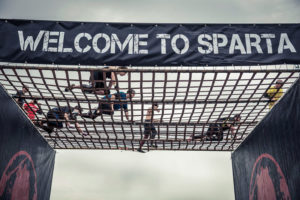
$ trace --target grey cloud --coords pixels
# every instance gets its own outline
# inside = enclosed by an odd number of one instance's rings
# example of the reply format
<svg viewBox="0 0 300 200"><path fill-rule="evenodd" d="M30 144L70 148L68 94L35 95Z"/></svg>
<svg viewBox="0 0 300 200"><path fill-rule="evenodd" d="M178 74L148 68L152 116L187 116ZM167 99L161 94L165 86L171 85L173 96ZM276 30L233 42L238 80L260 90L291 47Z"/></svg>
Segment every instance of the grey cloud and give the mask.
<svg viewBox="0 0 300 200"><path fill-rule="evenodd" d="M29 0L25 1L17 0L4 0L0 2L0 17L17 18L42 19L80 21L94 21L117 22L147 22L198 23L271 23L298 22L300 16L299 12L299 0L270 0L262 1L258 0L244 1L233 0L229 1L221 1L223 0L211 1L207 0L203 1L192 0L188 1L173 0L175 1L158 0L146 1L131 0L127 1L96 1L92 0L80 1L76 0L72 1L37 1Z"/></svg>

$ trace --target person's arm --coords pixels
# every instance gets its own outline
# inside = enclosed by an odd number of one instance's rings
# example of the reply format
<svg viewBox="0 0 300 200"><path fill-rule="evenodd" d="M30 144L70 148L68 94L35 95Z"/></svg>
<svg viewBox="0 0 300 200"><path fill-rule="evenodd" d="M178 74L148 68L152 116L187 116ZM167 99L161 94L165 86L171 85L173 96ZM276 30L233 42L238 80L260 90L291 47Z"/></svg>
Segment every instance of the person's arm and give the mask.
<svg viewBox="0 0 300 200"><path fill-rule="evenodd" d="M27 111L29 107L28 104L25 104L23 107L23 109L26 114L27 115L28 115L28 111Z"/></svg>
<svg viewBox="0 0 300 200"><path fill-rule="evenodd" d="M75 125L76 128L79 133L83 135L87 135L88 134L84 133L80 127L79 123L76 122Z"/></svg>
<svg viewBox="0 0 300 200"><path fill-rule="evenodd" d="M127 121L131 121L129 119L129 114L127 109L125 112L124 110Z"/></svg>
<svg viewBox="0 0 300 200"><path fill-rule="evenodd" d="M236 132L236 128L232 125L231 124L230 131L233 137L234 135L235 137Z"/></svg>
<svg viewBox="0 0 300 200"><path fill-rule="evenodd" d="M129 121L132 121L133 123L133 116L131 116L131 120L129 118L128 105L129 104L123 104L122 107L123 107L123 111L125 112L126 119Z"/></svg>
<svg viewBox="0 0 300 200"><path fill-rule="evenodd" d="M15 95L11 96L14 98L20 98L21 94L21 91L18 90Z"/></svg>
<svg viewBox="0 0 300 200"><path fill-rule="evenodd" d="M153 122L160 122L160 119L153 119L152 123Z"/></svg>
<svg viewBox="0 0 300 200"><path fill-rule="evenodd" d="M115 87L116 83L116 73L115 72L111 72L111 80L109 84L109 89L114 85Z"/></svg>
<svg viewBox="0 0 300 200"><path fill-rule="evenodd" d="M271 88L267 90L267 94L271 100L275 95L276 91L272 86Z"/></svg>
<svg viewBox="0 0 300 200"><path fill-rule="evenodd" d="M111 109L112 113L114 110L114 102L112 102L110 103ZM115 100L115 98L116 100L115 95L111 95L110 101L111 100Z"/></svg>
<svg viewBox="0 0 300 200"><path fill-rule="evenodd" d="M66 126L69 127L70 127L70 125L69 118L67 113L64 113L64 117L66 121Z"/></svg>

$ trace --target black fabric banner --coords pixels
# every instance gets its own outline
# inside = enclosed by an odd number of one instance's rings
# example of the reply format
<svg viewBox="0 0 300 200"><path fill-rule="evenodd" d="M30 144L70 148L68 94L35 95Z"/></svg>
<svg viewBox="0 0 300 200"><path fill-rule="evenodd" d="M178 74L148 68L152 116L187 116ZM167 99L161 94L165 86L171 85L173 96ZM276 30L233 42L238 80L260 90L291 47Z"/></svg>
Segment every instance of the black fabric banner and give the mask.
<svg viewBox="0 0 300 200"><path fill-rule="evenodd" d="M2 20L0 22L0 62L34 63L53 64L109 65L130 66L181 66L225 65L290 64L300 64L300 24L215 24L140 24L118 23L90 23L68 22L40 21L16 20Z"/></svg>
<svg viewBox="0 0 300 200"><path fill-rule="evenodd" d="M0 200L20 199L33 200L46 200L50 198L50 195L52 180L55 158L55 152L48 144L38 132L34 126L29 120L18 106L4 90L2 86L0 85L0 143Z"/></svg>
<svg viewBox="0 0 300 200"><path fill-rule="evenodd" d="M256 127L253 131L237 149L232 155L233 174L234 178L235 198L239 200L265 200L282 199L287 200L296 199L300 199L300 138L300 82L298 81L287 93L273 108L267 115Z"/></svg>

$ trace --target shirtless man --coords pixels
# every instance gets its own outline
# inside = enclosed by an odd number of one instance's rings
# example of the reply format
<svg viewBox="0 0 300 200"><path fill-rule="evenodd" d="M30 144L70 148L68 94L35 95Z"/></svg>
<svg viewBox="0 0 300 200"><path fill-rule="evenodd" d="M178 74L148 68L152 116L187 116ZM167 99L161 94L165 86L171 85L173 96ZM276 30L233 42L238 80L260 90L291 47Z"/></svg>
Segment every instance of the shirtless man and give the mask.
<svg viewBox="0 0 300 200"><path fill-rule="evenodd" d="M157 133L157 132L153 124L151 123L155 122L159 122L161 120L157 119L153 119L154 111L158 112L159 114L160 110L158 109L158 105L159 104L155 103L152 105L153 106L148 108L145 122L144 127L144 137L140 144L139 148L137 150L138 152L145 153L142 149L143 144L144 145L146 138L147 140L150 134L150 139L154 139ZM152 143L154 142L152 140L151 142L151 146L157 148L157 145Z"/></svg>

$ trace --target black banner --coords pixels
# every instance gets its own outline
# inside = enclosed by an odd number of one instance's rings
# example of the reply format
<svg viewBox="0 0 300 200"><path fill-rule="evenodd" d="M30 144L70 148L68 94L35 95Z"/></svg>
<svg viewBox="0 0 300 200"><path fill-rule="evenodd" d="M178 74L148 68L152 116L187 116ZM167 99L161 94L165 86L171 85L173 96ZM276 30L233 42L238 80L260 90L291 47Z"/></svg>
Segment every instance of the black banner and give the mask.
<svg viewBox="0 0 300 200"><path fill-rule="evenodd" d="M300 82L299 80L278 103L272 109L264 119L257 126L254 130L237 149L232 155L233 174L234 178L235 198L239 200L257 200L262 199L266 200L281 199L287 200L296 199L300 199L300 141L299 137L300 131Z"/></svg>
<svg viewBox="0 0 300 200"><path fill-rule="evenodd" d="M235 65L280 64L300 64L300 24L215 24L144 24L114 23L90 23L18 20L0 20L0 62L34 63L55 64L110 65L127 66L131 65L138 66L172 66Z"/></svg>
<svg viewBox="0 0 300 200"><path fill-rule="evenodd" d="M21 199L32 200L49 199L50 195L55 157L55 152L48 144L39 133L34 126L17 105L8 95L0 84L0 165L0 200Z"/></svg>

